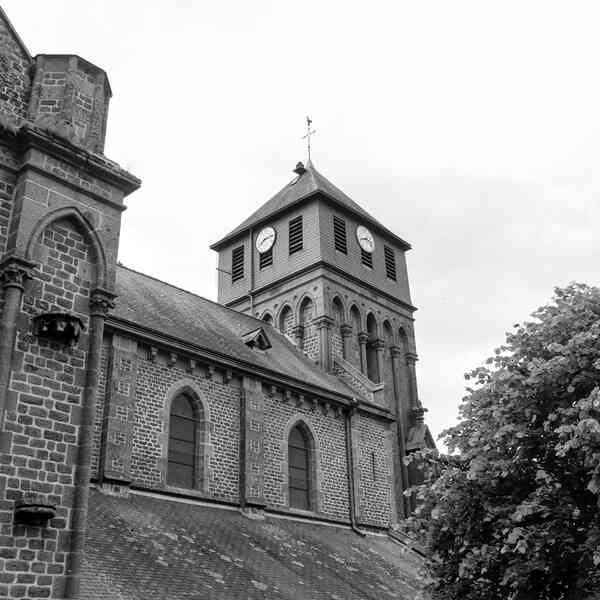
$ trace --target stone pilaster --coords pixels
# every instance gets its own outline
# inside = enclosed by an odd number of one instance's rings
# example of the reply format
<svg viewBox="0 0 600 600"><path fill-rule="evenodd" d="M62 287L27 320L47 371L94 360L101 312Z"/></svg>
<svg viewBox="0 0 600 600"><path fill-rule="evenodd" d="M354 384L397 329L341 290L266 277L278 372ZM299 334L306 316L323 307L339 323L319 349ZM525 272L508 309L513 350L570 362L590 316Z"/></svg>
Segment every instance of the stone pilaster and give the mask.
<svg viewBox="0 0 600 600"><path fill-rule="evenodd" d="M418 359L417 353L407 352L405 355L408 373L409 395L409 405L411 409L420 406L420 403L418 397L416 370L415 366Z"/></svg>
<svg viewBox="0 0 600 600"><path fill-rule="evenodd" d="M264 396L261 383L255 379L244 376L243 381L241 399L240 430L240 503L243 508L261 508L265 506L264 493Z"/></svg>
<svg viewBox="0 0 600 600"><path fill-rule="evenodd" d="M131 451L133 440L133 435L135 404L135 392L138 366L137 355L137 342L132 339L125 338L115 334L112 339L112 343L103 419L101 461L101 471L100 476L103 481L128 485L131 481Z"/></svg>
<svg viewBox="0 0 600 600"><path fill-rule="evenodd" d="M351 350L352 325L345 323L340 326L340 333L342 338L343 358L346 360L350 360Z"/></svg>
<svg viewBox="0 0 600 600"><path fill-rule="evenodd" d="M367 343L369 339L368 333L364 332L358 332L358 338L360 353L360 366L361 372L365 375L367 375Z"/></svg>
<svg viewBox="0 0 600 600"><path fill-rule="evenodd" d="M381 384L384 380L384 360L385 342L382 340L376 340L371 344L376 353L377 361L377 382Z"/></svg>
<svg viewBox="0 0 600 600"><path fill-rule="evenodd" d="M9 257L0 263L0 283L4 291L4 304L0 322L0 431L2 430L7 398L16 332L17 320L20 309L26 280L31 278L35 264L16 257Z"/></svg>
<svg viewBox="0 0 600 600"><path fill-rule="evenodd" d="M393 450L392 454L395 474L393 485L393 490L396 500L396 507L399 517L404 518L408 517L410 513L410 504L409 499L405 497L403 492L409 487L408 471L403 459L406 455L407 407L402 384L402 369L406 367L402 359L404 354L403 349L397 346L391 346L390 349L394 390L393 389L394 404L392 408L397 421L392 427Z"/></svg>
<svg viewBox="0 0 600 600"><path fill-rule="evenodd" d="M332 318L324 315L316 318L313 322L314 326L317 328L319 335L319 363L322 368L327 371L330 371L331 367L330 362L330 331L331 327L334 322Z"/></svg>

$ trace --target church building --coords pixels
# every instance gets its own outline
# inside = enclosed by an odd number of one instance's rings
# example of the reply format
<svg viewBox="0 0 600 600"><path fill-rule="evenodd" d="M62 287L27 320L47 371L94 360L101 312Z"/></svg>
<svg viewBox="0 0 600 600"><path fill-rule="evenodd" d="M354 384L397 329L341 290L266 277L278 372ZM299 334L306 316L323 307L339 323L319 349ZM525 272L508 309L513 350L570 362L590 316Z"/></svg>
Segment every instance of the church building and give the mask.
<svg viewBox="0 0 600 600"><path fill-rule="evenodd" d="M322 175L311 161L296 164L288 184L212 247L218 256L218 303L120 265L117 256L124 201L142 182L103 154L111 89L106 72L77 55L31 54L0 8L0 598L150 599L413 599L422 590L422 557L395 528L414 508L405 492L418 477L402 461L408 453L434 445L417 392L414 321L405 256L411 245L373 217Z"/></svg>

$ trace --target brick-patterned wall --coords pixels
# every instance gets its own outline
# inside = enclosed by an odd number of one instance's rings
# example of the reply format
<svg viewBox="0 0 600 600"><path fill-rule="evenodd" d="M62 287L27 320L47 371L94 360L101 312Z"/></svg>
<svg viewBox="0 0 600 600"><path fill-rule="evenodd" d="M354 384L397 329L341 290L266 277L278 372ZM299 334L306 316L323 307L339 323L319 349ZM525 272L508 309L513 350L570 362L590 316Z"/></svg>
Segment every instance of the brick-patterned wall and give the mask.
<svg viewBox="0 0 600 600"><path fill-rule="evenodd" d="M386 527L390 524L391 510L392 466L388 440L389 428L386 423L361 414L358 418L360 486L361 490L359 506L360 506L360 523L380 527Z"/></svg>
<svg viewBox="0 0 600 600"><path fill-rule="evenodd" d="M319 358L319 334L317 329L313 322L315 315L315 303L310 299L306 299L302 304L300 308L299 320L300 324L304 326L302 345L302 349L309 358L316 360Z"/></svg>
<svg viewBox="0 0 600 600"><path fill-rule="evenodd" d="M94 420L93 447L92 453L91 470L92 478L99 477L100 450L102 434L102 428L106 391L107 393L107 382L111 348L111 339L109 335L105 335L102 346L99 377L98 390L96 396L96 410Z"/></svg>
<svg viewBox="0 0 600 600"><path fill-rule="evenodd" d="M147 348L142 348L138 354L138 369L136 389L134 428L132 448L131 473L134 484L159 488L164 487L164 433L167 419L166 408L169 392L178 382L193 381L208 404L210 413L212 450L209 469L210 473L210 483L209 492L216 498L237 503L239 496L239 409L240 395L239 382L224 383L221 372L217 371L209 379L203 368L197 367L193 373L188 372L181 363L169 367L166 355L159 353L153 361L149 360Z"/></svg>
<svg viewBox="0 0 600 600"><path fill-rule="evenodd" d="M13 169L16 169L17 165L16 157L13 152L3 145L0 145L0 258L5 254L8 237L10 220L13 201L13 196L16 177Z"/></svg>
<svg viewBox="0 0 600 600"><path fill-rule="evenodd" d="M345 426L343 414L337 415L330 411L325 415L320 405L315 407L304 402L300 405L293 399L287 400L279 392L274 395L265 395L265 441L264 445L265 463L265 498L268 505L279 508L287 508L284 492L287 482L288 474L285 468L287 448L286 427L290 422L303 417L314 435L320 452L318 473L322 513L327 517L344 521L349 520L348 477L346 457Z"/></svg>
<svg viewBox="0 0 600 600"><path fill-rule="evenodd" d="M0 15L0 112L11 117L26 118L31 84L29 73L29 69L31 62L29 58L18 43L4 19Z"/></svg>
<svg viewBox="0 0 600 600"><path fill-rule="evenodd" d="M8 502L2 502L0 551L5 559L3 581L9 588L11 597L49 597L54 584L53 595L60 597L66 555L69 545L70 498L73 492L73 480L85 369L87 334L82 335L78 347L72 349L32 336L30 317L45 311L70 312L78 316L88 325L87 306L95 266L91 253L83 238L69 221L64 220L50 224L42 235L35 252L40 265L32 281L28 282L23 300L23 316L18 329L14 366L8 399L5 427L12 435L11 447L1 466L2 480L6 487L2 494ZM23 492L36 492L57 505L57 514L47 527L12 526L12 501L17 500Z"/></svg>
<svg viewBox="0 0 600 600"><path fill-rule="evenodd" d="M332 358L338 356L343 358L343 340L339 328L334 325L330 333L330 352Z"/></svg>

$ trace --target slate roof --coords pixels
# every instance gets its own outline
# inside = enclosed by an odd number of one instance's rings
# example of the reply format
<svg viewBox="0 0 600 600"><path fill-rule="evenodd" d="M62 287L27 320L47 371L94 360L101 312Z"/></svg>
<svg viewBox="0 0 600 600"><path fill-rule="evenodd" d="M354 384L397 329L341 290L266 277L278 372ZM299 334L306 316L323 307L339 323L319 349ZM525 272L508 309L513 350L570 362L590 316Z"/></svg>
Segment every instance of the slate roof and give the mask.
<svg viewBox="0 0 600 600"><path fill-rule="evenodd" d="M336 204L371 223L394 239L406 250L410 249L410 245L389 230L320 173L316 169L310 160L306 166L304 172L293 180L251 215L237 227L223 238L212 245L210 249L217 250L224 243L234 238L239 234L296 204L318 193L323 195Z"/></svg>
<svg viewBox="0 0 600 600"><path fill-rule="evenodd" d="M301 352L283 335L259 320L194 294L120 265L117 269L116 284L117 301L111 317L175 338L218 355L286 376L304 384L317 387L348 398L356 395L354 391L336 377L327 374ZM245 344L243 336L263 326L273 347L263 351L251 348Z"/></svg>
<svg viewBox="0 0 600 600"><path fill-rule="evenodd" d="M362 538L349 529L267 516L264 520L251 519L234 510L135 494L126 498L106 495L92 488L90 498L87 536L80 599L85 600L147 600L151 598L162 600L414 600L429 598L423 591L422 559L416 553L384 536L371 535Z"/></svg>

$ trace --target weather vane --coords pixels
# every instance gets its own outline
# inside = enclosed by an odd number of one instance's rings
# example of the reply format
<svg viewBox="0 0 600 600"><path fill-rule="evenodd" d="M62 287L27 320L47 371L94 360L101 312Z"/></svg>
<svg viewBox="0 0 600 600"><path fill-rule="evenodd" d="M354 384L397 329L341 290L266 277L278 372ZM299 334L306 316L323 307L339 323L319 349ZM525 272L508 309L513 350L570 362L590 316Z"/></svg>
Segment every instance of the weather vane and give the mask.
<svg viewBox="0 0 600 600"><path fill-rule="evenodd" d="M307 134L303 136L302 140L303 139L307 139L308 156L308 160L310 163L311 157L311 135L315 134L317 130L311 130L312 121L309 116L306 117L307 127Z"/></svg>

